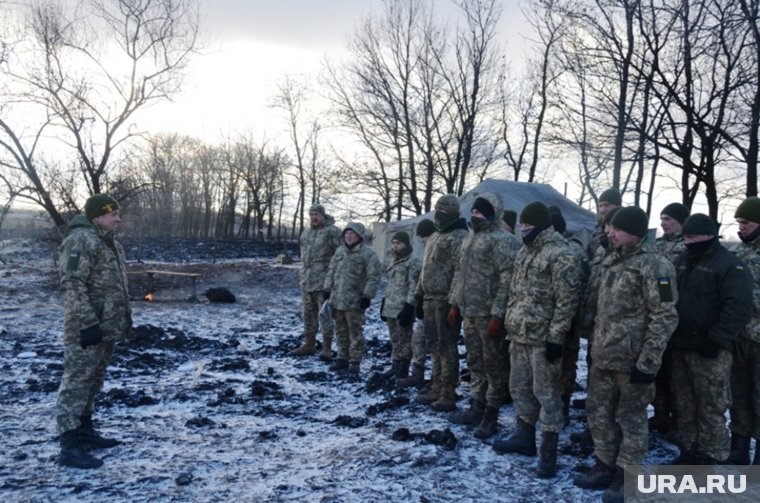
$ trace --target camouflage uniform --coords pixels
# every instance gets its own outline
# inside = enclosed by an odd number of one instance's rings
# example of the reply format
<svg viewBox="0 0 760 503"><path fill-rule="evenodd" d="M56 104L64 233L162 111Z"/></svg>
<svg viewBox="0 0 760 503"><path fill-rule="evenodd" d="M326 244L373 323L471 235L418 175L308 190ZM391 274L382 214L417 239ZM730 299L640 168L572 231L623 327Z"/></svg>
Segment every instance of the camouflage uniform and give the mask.
<svg viewBox="0 0 760 503"><path fill-rule="evenodd" d="M577 373L577 363L580 347L580 338L581 332L579 328L581 312L581 308L585 302L586 287L590 276L590 267L586 252L582 244L577 239L571 238L567 238L567 247L578 257L580 286L579 291L579 305L575 315L570 329L566 337L562 361L561 394L565 410L568 408L570 398L575 388Z"/></svg>
<svg viewBox="0 0 760 503"><path fill-rule="evenodd" d="M475 226L474 231L466 236L460 248L460 257L452 282L448 303L459 308L463 319L464 336L470 380L471 399L497 409L502 405L506 396L507 375L506 370L507 349L505 337L490 338L486 330L491 318L503 319L516 255L519 247L517 240L509 239L508 234L501 229L498 221L486 221ZM496 215L503 215L503 205L500 197L490 192L479 196L491 204Z"/></svg>
<svg viewBox="0 0 760 503"><path fill-rule="evenodd" d="M80 426L82 416L91 416L95 397L102 387L106 368L113 352L114 343L128 336L131 324L131 310L129 304L126 269L123 249L114 239L113 232L98 227L83 215L74 217L67 228L59 257L60 287L64 310L64 371L60 385L57 403L57 428L59 433L75 430ZM99 324L104 342L82 349L79 342L80 331Z"/></svg>
<svg viewBox="0 0 760 503"><path fill-rule="evenodd" d="M671 262L675 263L679 255L687 251L682 233L679 231L670 234L666 234L656 239L655 243L658 248Z"/></svg>
<svg viewBox="0 0 760 503"><path fill-rule="evenodd" d="M510 351L510 392L514 401L516 416L529 425L534 425L540 414L544 432L559 432L564 425L563 406L560 395L561 361L549 362L545 357L546 342L563 345L579 303L580 282L579 273L581 269L578 258L561 235L550 228L540 232L530 246L523 246L517 256L514 272L512 277L506 315L507 337L511 340Z"/></svg>
<svg viewBox="0 0 760 503"><path fill-rule="evenodd" d="M376 294L382 269L379 259L370 246L363 241L365 232L364 226L359 223L349 223L346 228L353 230L362 237L362 241L351 248L345 245L339 247L331 259L323 289L332 292L330 297L336 324L335 328L337 339L338 359L360 362L364 354L365 344L363 333L364 313L360 306L361 298L372 299Z"/></svg>
<svg viewBox="0 0 760 503"><path fill-rule="evenodd" d="M413 355L412 362L414 366L420 367L424 368L426 359L428 352L427 339L424 328L424 323L420 322L415 322L411 338L412 353Z"/></svg>
<svg viewBox="0 0 760 503"><path fill-rule="evenodd" d="M394 361L411 360L412 356L412 337L413 325L402 327L398 322L397 317L406 303L414 306L416 289L420 271L420 260L412 256L412 246L407 246L401 256L395 258L393 263L387 269L388 280L385 299L381 315L386 318L392 345L391 359Z"/></svg>
<svg viewBox="0 0 760 503"><path fill-rule="evenodd" d="M324 285L330 261L335 251L342 243L341 232L334 224L334 219L327 214L321 226L306 228L300 236L300 251L302 262L302 268L299 275L303 306L305 347L314 348L316 341L316 334L318 329L319 311L325 299L324 290ZM329 321L322 326L323 343L327 351L330 351L334 328L333 322Z"/></svg>
<svg viewBox="0 0 760 503"><path fill-rule="evenodd" d="M599 286L599 305L594 329L587 403L588 420L595 446L595 455L607 465L624 467L630 464L643 464L648 448L647 406L654 396L654 384L629 383L634 368L647 375L655 375L660 366L663 352L678 320L675 304L677 297L674 266L658 252L654 244L643 239L637 246L611 251L603 261Z"/></svg>

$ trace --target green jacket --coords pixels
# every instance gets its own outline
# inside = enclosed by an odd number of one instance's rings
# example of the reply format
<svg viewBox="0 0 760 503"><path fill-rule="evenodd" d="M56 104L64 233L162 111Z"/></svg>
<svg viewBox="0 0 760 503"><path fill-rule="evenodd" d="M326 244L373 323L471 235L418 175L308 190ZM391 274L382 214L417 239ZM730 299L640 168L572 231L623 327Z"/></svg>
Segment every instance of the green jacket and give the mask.
<svg viewBox="0 0 760 503"><path fill-rule="evenodd" d="M746 330L742 331L741 336L746 337L756 343L760 343L760 237L750 243L741 243L735 251L735 255L748 267L753 279L753 309L752 318Z"/></svg>
<svg viewBox="0 0 760 503"><path fill-rule="evenodd" d="M420 272L420 260L409 254L394 259L387 269L388 282L386 287L385 302L381 315L388 318L396 318L401 311L405 303L414 305L415 301L414 296Z"/></svg>
<svg viewBox="0 0 760 503"><path fill-rule="evenodd" d="M360 309L360 302L362 298L373 299L376 294L382 272L382 265L374 251L362 240L352 248L348 248L345 243L337 249L330 262L323 289L331 292L330 302L334 310L349 310ZM349 227L353 229L364 238L364 227L360 224L350 223Z"/></svg>
<svg viewBox="0 0 760 503"><path fill-rule="evenodd" d="M461 245L468 233L465 219L460 220L445 232L436 231L429 237L424 251L420 275L415 298L429 301L448 302L448 299L455 270L460 258Z"/></svg>
<svg viewBox="0 0 760 503"><path fill-rule="evenodd" d="M341 231L334 225L334 219L328 215L320 227L307 227L300 236L300 251L302 262L302 268L300 272L300 285L302 290L306 292L321 291L323 287L331 259L335 252L342 243Z"/></svg>

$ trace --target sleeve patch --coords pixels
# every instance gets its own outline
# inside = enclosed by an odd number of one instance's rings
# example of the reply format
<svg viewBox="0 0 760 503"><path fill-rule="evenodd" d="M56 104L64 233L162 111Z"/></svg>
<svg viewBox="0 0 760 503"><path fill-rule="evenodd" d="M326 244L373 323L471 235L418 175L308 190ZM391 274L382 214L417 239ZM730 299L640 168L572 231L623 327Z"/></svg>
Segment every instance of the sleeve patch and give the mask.
<svg viewBox="0 0 760 503"><path fill-rule="evenodd" d="M68 256L66 270L69 271L76 271L78 268L81 252L77 249L70 251Z"/></svg>
<svg viewBox="0 0 760 503"><path fill-rule="evenodd" d="M658 286L660 298L661 302L674 302L671 284L671 279L668 277L658 277Z"/></svg>

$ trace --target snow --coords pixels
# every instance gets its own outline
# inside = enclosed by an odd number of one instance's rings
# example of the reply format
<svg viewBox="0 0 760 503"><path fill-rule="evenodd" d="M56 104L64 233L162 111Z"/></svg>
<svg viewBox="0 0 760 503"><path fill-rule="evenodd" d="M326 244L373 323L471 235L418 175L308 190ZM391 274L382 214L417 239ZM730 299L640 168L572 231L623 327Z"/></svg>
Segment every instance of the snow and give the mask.
<svg viewBox="0 0 760 503"><path fill-rule="evenodd" d="M99 430L124 442L117 447L96 452L106 463L97 470L77 470L56 464L55 400L62 369L61 327L63 314L57 290L54 246L39 241L0 243L2 302L0 306L0 426L0 491L6 501L42 502L95 501L304 501L335 502L396 501L598 501L602 491L585 491L572 485L572 467L581 461L590 462L590 452L577 458L567 436L582 429L582 410L572 409L572 422L560 436L560 469L556 479L540 480L533 477L537 458L496 454L487 442L474 439L470 429L451 424L444 415L413 402L414 393L390 389L366 390L374 372L388 367L390 349L387 330L378 317L379 296L368 311L365 329L368 351L359 381L335 375L316 357L294 358L287 353L300 342L302 322L297 266L277 266L273 256L190 262L181 267L202 274L198 286L199 295L208 287L226 286L238 297L235 305L186 301L188 284L157 279L156 302L142 302L142 274L131 274L135 333L129 341L118 346L95 417ZM676 455L676 448L653 435L650 462L661 462ZM515 419L512 405L503 406L500 417L500 436L510 432ZM179 267L171 262L131 263L129 271ZM448 428L456 439L456 445L432 443L446 438ZM467 383L459 384L460 406L466 405ZM579 373L585 377L583 354Z"/></svg>

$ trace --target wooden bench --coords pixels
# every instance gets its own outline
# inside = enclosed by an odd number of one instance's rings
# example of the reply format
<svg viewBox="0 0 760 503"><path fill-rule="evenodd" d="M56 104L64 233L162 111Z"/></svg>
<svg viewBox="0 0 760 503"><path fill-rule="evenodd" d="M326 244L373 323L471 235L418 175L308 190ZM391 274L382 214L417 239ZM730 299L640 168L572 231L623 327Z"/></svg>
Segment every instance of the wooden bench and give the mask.
<svg viewBox="0 0 760 503"><path fill-rule="evenodd" d="M154 275L161 275L183 277L191 278L192 284L192 294L189 300L195 300L197 297L197 292L196 288L197 284L197 278L202 275L198 273L192 273L168 271L156 270L145 270L147 271L135 272L129 274L147 274L146 289L147 293L152 294L154 290Z"/></svg>

